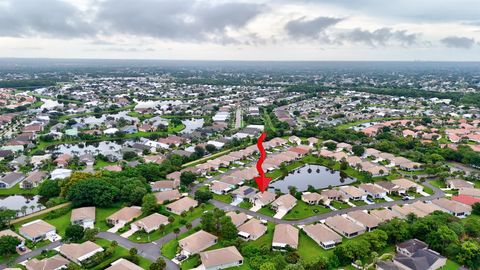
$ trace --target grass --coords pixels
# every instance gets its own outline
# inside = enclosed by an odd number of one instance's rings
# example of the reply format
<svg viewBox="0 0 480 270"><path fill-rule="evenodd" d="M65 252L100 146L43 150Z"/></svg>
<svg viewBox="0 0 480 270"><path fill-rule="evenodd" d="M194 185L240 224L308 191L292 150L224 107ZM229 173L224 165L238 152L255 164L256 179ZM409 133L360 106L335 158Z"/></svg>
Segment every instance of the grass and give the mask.
<svg viewBox="0 0 480 270"><path fill-rule="evenodd" d="M430 181L430 183L431 184L436 187L441 188L446 188L445 183L444 181L440 180L434 180Z"/></svg>
<svg viewBox="0 0 480 270"><path fill-rule="evenodd" d="M249 209L253 207L252 203L246 201L242 201L239 205L238 203L238 207L244 208L245 209Z"/></svg>
<svg viewBox="0 0 480 270"><path fill-rule="evenodd" d="M111 263L121 258L123 258L129 255L129 250L120 246L117 246L114 250L113 254L109 257L105 259L100 264L90 269L93 270L99 270L107 268ZM140 260L139 261L139 266L147 270L151 263L150 261L140 256L139 255ZM97 239L95 242L99 245L103 247L104 249L108 248L111 244L111 242L107 240L103 239Z"/></svg>
<svg viewBox="0 0 480 270"><path fill-rule="evenodd" d="M201 263L200 258L201 257L197 254L190 257L184 261L182 262L181 267L182 270L192 269L200 265Z"/></svg>
<svg viewBox="0 0 480 270"><path fill-rule="evenodd" d="M274 223L268 222L267 226L267 230L265 234L256 240L245 243L245 246L254 246L258 248L262 248L263 247L269 250L271 249L272 239L273 241L273 236L275 225Z"/></svg>
<svg viewBox="0 0 480 270"><path fill-rule="evenodd" d="M321 247L312 239L308 236L302 231L301 230L299 237L299 244L298 255L299 253L301 259L307 262L314 262L318 260L319 258L324 257L330 257L333 253L333 249L326 250Z"/></svg>
<svg viewBox="0 0 480 270"><path fill-rule="evenodd" d="M342 202L336 201L331 201L330 205L338 210L341 209L350 208L350 205L347 204Z"/></svg>
<svg viewBox="0 0 480 270"><path fill-rule="evenodd" d="M218 194L212 193L213 195L213 199L229 204L233 201L232 196L228 194L224 194L220 195Z"/></svg>
<svg viewBox="0 0 480 270"><path fill-rule="evenodd" d="M357 206L361 206L366 205L368 204L366 202L362 200L357 200L359 201L353 201L351 202Z"/></svg>
<svg viewBox="0 0 480 270"><path fill-rule="evenodd" d="M24 189L20 188L20 183L17 183L16 185L10 188L6 189L0 189L0 196L19 195L36 195L37 193L37 188L29 189Z"/></svg>
<svg viewBox="0 0 480 270"><path fill-rule="evenodd" d="M267 216L268 216L272 217L277 213L270 208L271 207L265 206L263 207L258 211L256 212Z"/></svg>
<svg viewBox="0 0 480 270"><path fill-rule="evenodd" d="M445 270L456 270L460 268L460 265L453 261L449 259L447 259L447 261L445 265L446 266L444 266L438 269Z"/></svg>
<svg viewBox="0 0 480 270"><path fill-rule="evenodd" d="M58 234L63 238L65 235L65 230L70 224L71 210L65 214L57 218L51 219L45 219L43 220L52 225L56 228Z"/></svg>
<svg viewBox="0 0 480 270"><path fill-rule="evenodd" d="M201 217L204 211L211 210L215 207L210 204L206 204L206 208L198 207L192 211L186 213L188 214L184 217L168 213L161 213L163 214L172 215L176 218L172 223L168 224L163 230L156 230L149 234L142 231L138 231L128 238L129 240L140 243L145 243L153 241L158 239L172 232L176 228L182 227L181 220L185 220L187 222L191 222L196 219Z"/></svg>
<svg viewBox="0 0 480 270"><path fill-rule="evenodd" d="M326 213L331 211L331 210L321 205L309 205L306 203L302 201L297 201L297 203L295 207L286 214L283 218L283 219L290 220L295 220L302 219L316 215Z"/></svg>

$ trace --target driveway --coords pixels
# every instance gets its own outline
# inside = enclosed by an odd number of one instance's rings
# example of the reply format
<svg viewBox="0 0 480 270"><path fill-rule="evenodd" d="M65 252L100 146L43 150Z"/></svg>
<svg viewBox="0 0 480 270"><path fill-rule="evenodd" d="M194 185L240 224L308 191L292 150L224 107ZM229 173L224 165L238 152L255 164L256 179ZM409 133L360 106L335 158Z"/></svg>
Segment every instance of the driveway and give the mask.
<svg viewBox="0 0 480 270"><path fill-rule="evenodd" d="M56 241L48 244L40 248L36 249L33 250L20 256L15 259L15 263L20 263L29 259L35 257L39 255L45 250L50 250L54 249L58 247L62 244L60 241ZM8 267L7 266L6 264L1 264L0 267L0 269L4 269Z"/></svg>

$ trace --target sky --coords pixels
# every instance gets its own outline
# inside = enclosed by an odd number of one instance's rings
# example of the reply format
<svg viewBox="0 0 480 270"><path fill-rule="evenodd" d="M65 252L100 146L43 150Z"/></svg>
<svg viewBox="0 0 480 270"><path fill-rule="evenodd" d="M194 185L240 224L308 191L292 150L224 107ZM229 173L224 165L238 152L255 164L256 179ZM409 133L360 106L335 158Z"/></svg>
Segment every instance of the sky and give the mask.
<svg viewBox="0 0 480 270"><path fill-rule="evenodd" d="M165 59L204 60L323 60L422 61L480 61L480 1L476 0L255 0L28 0L0 0L0 57L53 58Z"/></svg>

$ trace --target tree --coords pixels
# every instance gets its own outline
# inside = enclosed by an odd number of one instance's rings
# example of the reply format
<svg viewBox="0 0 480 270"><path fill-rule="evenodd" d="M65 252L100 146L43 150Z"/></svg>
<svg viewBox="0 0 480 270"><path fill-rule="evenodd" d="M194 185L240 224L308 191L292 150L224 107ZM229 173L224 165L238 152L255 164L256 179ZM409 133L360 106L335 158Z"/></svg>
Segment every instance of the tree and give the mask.
<svg viewBox="0 0 480 270"><path fill-rule="evenodd" d="M358 156L362 156L364 154L365 150L366 149L362 146L357 144L358 145L353 145L352 147L352 151L354 154L354 155Z"/></svg>
<svg viewBox="0 0 480 270"><path fill-rule="evenodd" d="M138 254L138 250L137 249L133 247L133 249L132 247L129 251L129 255L132 256L132 257L137 255Z"/></svg>
<svg viewBox="0 0 480 270"><path fill-rule="evenodd" d="M80 181L71 186L67 193L67 199L71 201L74 207L83 206L95 206L106 207L111 205L115 202L115 198L118 196L119 192L117 188L112 186L108 182L99 179L91 178Z"/></svg>
<svg viewBox="0 0 480 270"><path fill-rule="evenodd" d="M228 240L232 240L236 239L238 234L238 230L236 226L233 223L230 217L226 216L223 216L220 220L220 224L221 228L220 231L220 235L223 239Z"/></svg>
<svg viewBox="0 0 480 270"><path fill-rule="evenodd" d="M456 260L461 264L467 265L468 267L472 269L476 269L479 267L480 263L480 249L479 245L476 241L470 240L466 240L460 247L460 249L457 255Z"/></svg>
<svg viewBox="0 0 480 270"><path fill-rule="evenodd" d="M68 241L77 242L81 240L84 236L84 229L82 226L78 225L68 225L65 231L65 237Z"/></svg>
<svg viewBox="0 0 480 270"><path fill-rule="evenodd" d="M180 229L177 227L176 229L175 227L173 231L175 234L177 238L180 232Z"/></svg>
<svg viewBox="0 0 480 270"><path fill-rule="evenodd" d="M267 262L263 263L260 267L260 270L276 270L275 264L271 262Z"/></svg>
<svg viewBox="0 0 480 270"><path fill-rule="evenodd" d="M324 143L324 145L328 150L332 151L336 149L337 145L336 143L329 141L331 142L328 142Z"/></svg>
<svg viewBox="0 0 480 270"><path fill-rule="evenodd" d="M364 240L368 241L374 251L380 251L384 249L387 245L388 236L386 232L382 230L378 229L377 230L370 232L366 233L364 237Z"/></svg>
<svg viewBox="0 0 480 270"><path fill-rule="evenodd" d="M199 157L203 157L205 154L205 149L202 147L198 145L196 146L195 146L194 150L196 155Z"/></svg>
<svg viewBox="0 0 480 270"><path fill-rule="evenodd" d="M457 237L456 233L445 225L441 225L436 231L430 233L427 237L427 242L431 248L442 253L445 251L447 246L451 243L458 244L459 242L458 235Z"/></svg>
<svg viewBox="0 0 480 270"><path fill-rule="evenodd" d="M197 190L195 193L194 198L200 203L205 203L209 201L209 200L213 198L213 195L211 191L207 190Z"/></svg>
<svg viewBox="0 0 480 270"><path fill-rule="evenodd" d="M208 212L203 214L201 218L201 222L200 222L203 229L204 230L208 232L214 232L216 227L215 226L215 219L213 214L214 213L210 211Z"/></svg>
<svg viewBox="0 0 480 270"><path fill-rule="evenodd" d="M16 217L16 211L11 209L4 208L0 208L0 229L7 227L10 225L10 221Z"/></svg>
<svg viewBox="0 0 480 270"><path fill-rule="evenodd" d="M470 237L474 237L475 238L480 236L480 221L477 219L466 219L464 225L465 233L467 233Z"/></svg>
<svg viewBox="0 0 480 270"><path fill-rule="evenodd" d="M52 180L46 180L48 181L43 181L40 185L38 192L39 195L43 197L48 199L59 196L60 194L60 188L58 184L58 181Z"/></svg>
<svg viewBox="0 0 480 270"><path fill-rule="evenodd" d="M380 226L381 227L378 228L387 233L389 243L394 244L404 241L410 238L410 232L408 223L403 220L396 218L393 219L393 220Z"/></svg>
<svg viewBox="0 0 480 270"><path fill-rule="evenodd" d="M15 253L16 252L16 248L21 242L18 238L13 236L7 235L0 237L0 254L5 255L10 255Z"/></svg>
<svg viewBox="0 0 480 270"><path fill-rule="evenodd" d="M96 240L96 235L98 234L99 230L95 228L86 228L84 232L84 240L88 241L92 241L92 242Z"/></svg>
<svg viewBox="0 0 480 270"><path fill-rule="evenodd" d="M211 144L207 144L205 147L206 150L210 153L212 153L216 151L217 149L215 145Z"/></svg>
<svg viewBox="0 0 480 270"><path fill-rule="evenodd" d="M137 157L139 156L134 152L132 151L127 151L123 153L123 159L128 161L132 160Z"/></svg>
<svg viewBox="0 0 480 270"><path fill-rule="evenodd" d="M302 264L298 263L294 264L289 264L283 269L286 270L305 270L305 269Z"/></svg>
<svg viewBox="0 0 480 270"><path fill-rule="evenodd" d="M180 181L182 185L187 186L191 185L194 181L196 181L197 176L194 173L187 171L183 172L182 172L180 176Z"/></svg>
<svg viewBox="0 0 480 270"><path fill-rule="evenodd" d="M480 203L476 202L478 203L473 204L472 207L472 214L479 215L480 215Z"/></svg>
<svg viewBox="0 0 480 270"><path fill-rule="evenodd" d="M363 239L356 241L348 241L339 246L335 248L334 253L338 258L341 264L344 265L348 264L357 260L365 260L371 253L371 247L370 243Z"/></svg>
<svg viewBox="0 0 480 270"><path fill-rule="evenodd" d="M142 204L142 212L148 215L149 214L154 213L157 208L157 201L155 195L151 193L150 193L143 195Z"/></svg>
<svg viewBox="0 0 480 270"><path fill-rule="evenodd" d="M342 161L340 165L340 170L343 170L341 171L348 169L348 163L346 161Z"/></svg>
<svg viewBox="0 0 480 270"><path fill-rule="evenodd" d="M155 261L155 262L150 265L149 270L162 270L166 269L166 263L164 259L160 257Z"/></svg>

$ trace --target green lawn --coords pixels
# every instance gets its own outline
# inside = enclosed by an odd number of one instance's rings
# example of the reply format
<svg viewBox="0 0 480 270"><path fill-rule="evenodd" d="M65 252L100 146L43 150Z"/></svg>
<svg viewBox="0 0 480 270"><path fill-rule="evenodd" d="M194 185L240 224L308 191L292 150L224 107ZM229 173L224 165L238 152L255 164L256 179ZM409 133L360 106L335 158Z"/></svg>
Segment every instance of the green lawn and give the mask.
<svg viewBox="0 0 480 270"><path fill-rule="evenodd" d="M51 219L44 219L46 222L54 226L57 230L57 234L58 234L63 237L65 236L65 230L70 223L71 214L71 210L66 213L66 214L61 216L57 218Z"/></svg>
<svg viewBox="0 0 480 270"><path fill-rule="evenodd" d="M253 205L249 202L243 201L237 206L245 209L249 209L253 207Z"/></svg>
<svg viewBox="0 0 480 270"><path fill-rule="evenodd" d="M440 268L442 270L456 270L460 268L460 265L453 261L449 259L447 259L447 261L444 267Z"/></svg>
<svg viewBox="0 0 480 270"><path fill-rule="evenodd" d="M20 184L19 183L17 184L11 188L5 189L0 189L0 196L17 195L15 194L28 195L36 195L37 193L37 188L29 189L24 189L20 188Z"/></svg>
<svg viewBox="0 0 480 270"><path fill-rule="evenodd" d="M184 261L183 261L181 265L181 269L184 270L192 269L200 265L201 263L200 258L201 257L197 254L190 257Z"/></svg>
<svg viewBox="0 0 480 270"><path fill-rule="evenodd" d="M312 216L324 213L330 212L331 210L321 205L309 205L306 203L302 201L297 201L297 203L295 207L286 214L283 218L283 219L288 220L294 220L303 219Z"/></svg>
<svg viewBox="0 0 480 270"><path fill-rule="evenodd" d="M161 253L166 257L170 259L175 258L173 257L177 254L178 246L178 241L196 232L196 230L195 229L191 229L191 230L179 235L179 237L168 242L164 244L161 248Z"/></svg>
<svg viewBox="0 0 480 270"><path fill-rule="evenodd" d="M357 200L359 201L353 201L351 202L357 206L362 206L368 204L366 202L362 200Z"/></svg>
<svg viewBox="0 0 480 270"><path fill-rule="evenodd" d="M170 233L175 229L183 226L180 221L184 220L187 222L191 222L196 219L201 217L204 211L213 210L214 206L210 204L206 204L205 208L197 207L192 211L187 213L187 217L183 217L176 215L168 213L161 213L164 214L169 214L175 217L175 221L165 226L164 231L157 230L149 234L142 231L138 231L128 238L133 242L143 243L150 242L158 239Z"/></svg>
<svg viewBox="0 0 480 270"><path fill-rule="evenodd" d="M326 250L321 247L312 239L308 236L302 231L300 232L299 241L299 246L298 253L303 260L307 262L314 262L318 260L318 258L323 257L330 257L333 253L333 249L327 250Z"/></svg>
<svg viewBox="0 0 480 270"><path fill-rule="evenodd" d="M255 246L259 248L264 247L268 249L272 248L271 247L275 225L274 223L269 222L267 225L267 232L262 236L256 240L254 241L250 241L246 243L245 242L245 246Z"/></svg>
<svg viewBox="0 0 480 270"><path fill-rule="evenodd" d="M433 181L429 181L429 183L436 187L441 188L446 188L445 183L444 181L440 180L431 180Z"/></svg>
<svg viewBox="0 0 480 270"><path fill-rule="evenodd" d="M113 254L98 265L90 269L93 270L99 270L107 268L111 263L121 258L125 257L129 255L129 250L126 249L120 246L117 246L114 251ZM140 256L139 266L147 270L151 263L150 261ZM95 242L99 245L103 247L105 249L109 247L111 243L110 241L103 239L97 239Z"/></svg>
<svg viewBox="0 0 480 270"><path fill-rule="evenodd" d="M213 199L229 204L233 201L232 196L228 194L224 194L220 195L218 194L212 193L213 197Z"/></svg>
<svg viewBox="0 0 480 270"><path fill-rule="evenodd" d="M267 216L269 216L273 217L276 213L276 212L272 210L269 206L265 206L263 207L258 211L256 212Z"/></svg>
<svg viewBox="0 0 480 270"><path fill-rule="evenodd" d="M347 204L342 202L336 201L331 201L330 205L337 209L337 210L341 209L350 208L350 205Z"/></svg>

